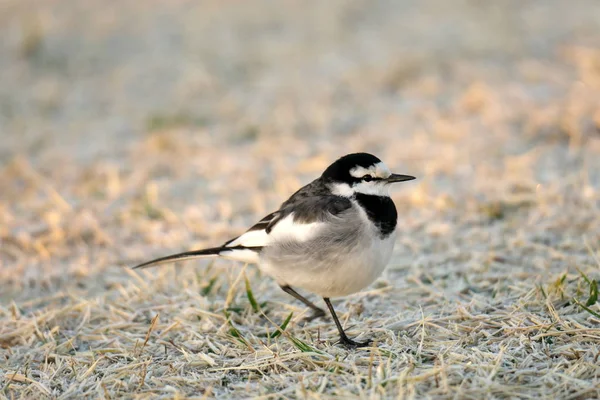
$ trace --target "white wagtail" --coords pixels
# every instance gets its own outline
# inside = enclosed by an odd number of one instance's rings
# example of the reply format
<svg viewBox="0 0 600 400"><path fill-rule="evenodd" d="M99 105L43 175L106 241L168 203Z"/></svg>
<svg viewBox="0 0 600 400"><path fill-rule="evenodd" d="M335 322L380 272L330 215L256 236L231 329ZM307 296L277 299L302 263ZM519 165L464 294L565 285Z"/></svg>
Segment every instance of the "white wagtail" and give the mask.
<svg viewBox="0 0 600 400"><path fill-rule="evenodd" d="M365 153L356 153L344 156L329 166L320 177L297 191L274 212L266 216L241 235L217 247L186 252L160 258L141 264L133 268L143 268L164 263L211 256L218 256L248 263L256 263L263 272L275 279L283 290L313 310L310 319L325 316L325 312L293 289L300 288L323 297L339 332L341 344L351 347L365 346L371 342L356 342L347 337L330 302L331 297L344 296L360 291L379 277L391 257L396 235L397 213L395 205L389 195L389 184L412 180L413 176L394 174L375 156Z"/></svg>

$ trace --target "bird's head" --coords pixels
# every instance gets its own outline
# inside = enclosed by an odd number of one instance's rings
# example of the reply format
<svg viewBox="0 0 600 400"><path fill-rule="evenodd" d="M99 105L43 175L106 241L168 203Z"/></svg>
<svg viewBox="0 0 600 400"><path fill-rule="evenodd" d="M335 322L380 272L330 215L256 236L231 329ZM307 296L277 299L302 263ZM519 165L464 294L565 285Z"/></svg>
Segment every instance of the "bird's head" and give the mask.
<svg viewBox="0 0 600 400"><path fill-rule="evenodd" d="M351 197L357 193L370 195L389 196L389 185L393 183L407 181L415 179L413 176L396 174L392 173L379 158L367 153L353 153L342 157L329 166L324 172L321 177L334 194L346 197Z"/></svg>

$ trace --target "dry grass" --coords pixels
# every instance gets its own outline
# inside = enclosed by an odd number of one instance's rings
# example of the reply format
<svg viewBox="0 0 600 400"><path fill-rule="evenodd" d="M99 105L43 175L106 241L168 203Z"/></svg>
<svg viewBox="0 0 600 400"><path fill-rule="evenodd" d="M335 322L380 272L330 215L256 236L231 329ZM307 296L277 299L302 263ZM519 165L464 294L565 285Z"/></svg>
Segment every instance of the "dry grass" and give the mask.
<svg viewBox="0 0 600 400"><path fill-rule="evenodd" d="M141 10L137 2L89 2L88 9L39 4L4 1L1 23L8 41L0 46L0 257L0 398L181 398L185 397L334 398L547 398L580 399L600 397L600 307L596 301L600 267L600 32L600 7L592 1L571 10L566 1L546 8L543 1L497 5L428 1L425 13L407 4L332 1L312 8L292 1L282 10L261 3L230 6L156 3ZM335 345L337 333L331 321L301 322L307 311L254 268L225 261L187 263L138 273L127 268L136 262L175 251L223 242L268 212L340 154L359 150L375 152L393 169L420 177L393 194L400 213L400 233L393 261L382 278L364 292L336 302L350 335L374 339L374 346L350 352Z"/></svg>

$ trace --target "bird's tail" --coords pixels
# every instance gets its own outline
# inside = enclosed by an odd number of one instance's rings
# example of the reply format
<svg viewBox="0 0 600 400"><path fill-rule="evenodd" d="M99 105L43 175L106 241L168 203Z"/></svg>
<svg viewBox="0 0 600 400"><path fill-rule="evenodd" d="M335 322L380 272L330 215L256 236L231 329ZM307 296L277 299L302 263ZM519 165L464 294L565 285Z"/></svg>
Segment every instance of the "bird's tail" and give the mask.
<svg viewBox="0 0 600 400"><path fill-rule="evenodd" d="M211 248L191 251L175 254L159 258L149 261L142 263L132 268L134 269L145 268L158 265L172 262L212 256L217 256L225 249L222 247L214 247L216 248Z"/></svg>

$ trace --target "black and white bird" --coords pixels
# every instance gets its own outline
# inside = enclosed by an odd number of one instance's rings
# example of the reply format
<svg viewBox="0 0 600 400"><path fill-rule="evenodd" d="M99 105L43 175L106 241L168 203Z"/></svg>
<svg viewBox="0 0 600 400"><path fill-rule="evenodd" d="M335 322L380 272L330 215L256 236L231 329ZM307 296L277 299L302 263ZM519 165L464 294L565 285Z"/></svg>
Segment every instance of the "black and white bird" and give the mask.
<svg viewBox="0 0 600 400"><path fill-rule="evenodd" d="M243 234L217 247L191 251L168 256L143 263L133 268L142 268L165 263L203 257L218 256L247 263L256 263L263 272L273 278L283 290L309 307L313 312L309 319L325 316L325 312L295 290L299 288L321 296L328 308L339 332L341 344L351 347L366 346L369 342L357 342L348 338L338 319L330 300L333 297L345 296L360 291L380 276L391 257L396 237L397 215L396 207L389 195L390 184L416 179L412 176L391 173L380 159L368 153L354 153L342 157L329 166L320 177L298 190L275 211L262 219Z"/></svg>

